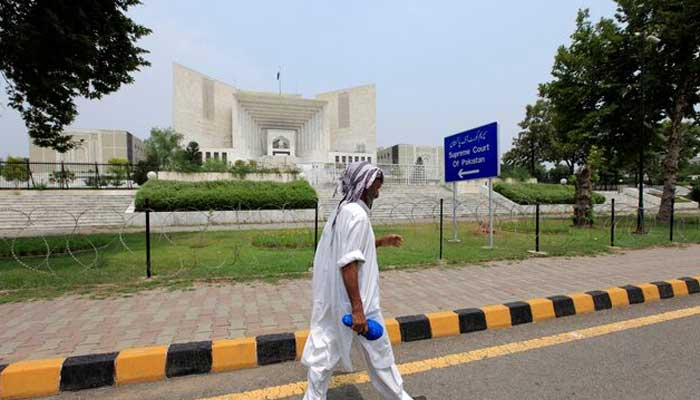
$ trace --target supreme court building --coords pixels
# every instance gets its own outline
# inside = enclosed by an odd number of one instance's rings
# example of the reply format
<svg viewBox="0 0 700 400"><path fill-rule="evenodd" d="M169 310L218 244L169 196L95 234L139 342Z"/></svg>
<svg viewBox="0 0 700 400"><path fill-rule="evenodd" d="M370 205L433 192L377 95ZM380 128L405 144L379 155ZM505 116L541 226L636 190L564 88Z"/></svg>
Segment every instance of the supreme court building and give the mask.
<svg viewBox="0 0 700 400"><path fill-rule="evenodd" d="M318 94L315 98L306 98L294 94L246 91L216 80L178 64L173 64L173 128L184 136L184 145L191 141L198 142L204 159L217 158L231 163L237 160L292 164L319 163L343 164L354 161L366 160L376 163L376 94L374 85L367 85Z"/></svg>

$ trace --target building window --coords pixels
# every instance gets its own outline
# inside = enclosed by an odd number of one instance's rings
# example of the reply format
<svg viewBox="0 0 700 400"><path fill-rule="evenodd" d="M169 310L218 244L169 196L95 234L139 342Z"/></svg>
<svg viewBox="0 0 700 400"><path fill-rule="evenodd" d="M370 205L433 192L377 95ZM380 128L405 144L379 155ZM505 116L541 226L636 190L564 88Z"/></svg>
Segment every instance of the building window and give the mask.
<svg viewBox="0 0 700 400"><path fill-rule="evenodd" d="M211 159L211 154L210 152L206 152L206 159L207 161Z"/></svg>
<svg viewBox="0 0 700 400"><path fill-rule="evenodd" d="M346 156L342 156L342 163L346 163L347 161L346 160Z"/></svg>
<svg viewBox="0 0 700 400"><path fill-rule="evenodd" d="M363 156L362 158L361 156L361 161L365 161L366 159L367 158Z"/></svg>
<svg viewBox="0 0 700 400"><path fill-rule="evenodd" d="M340 156L336 155L335 157L335 161L337 164L340 163Z"/></svg>
<svg viewBox="0 0 700 400"><path fill-rule="evenodd" d="M372 162L372 158L370 157L368 157L368 162L371 163Z"/></svg>
<svg viewBox="0 0 700 400"><path fill-rule="evenodd" d="M227 162L227 154L228 153L224 152L222 154L222 160L225 162Z"/></svg>
<svg viewBox="0 0 700 400"><path fill-rule="evenodd" d="M359 160L359 156L355 156L355 162L358 162Z"/></svg>
<svg viewBox="0 0 700 400"><path fill-rule="evenodd" d="M214 152L214 159L217 160L219 159L219 154L218 152Z"/></svg>
<svg viewBox="0 0 700 400"><path fill-rule="evenodd" d="M341 129L350 127L350 116L349 93L340 93L338 96L338 127Z"/></svg>

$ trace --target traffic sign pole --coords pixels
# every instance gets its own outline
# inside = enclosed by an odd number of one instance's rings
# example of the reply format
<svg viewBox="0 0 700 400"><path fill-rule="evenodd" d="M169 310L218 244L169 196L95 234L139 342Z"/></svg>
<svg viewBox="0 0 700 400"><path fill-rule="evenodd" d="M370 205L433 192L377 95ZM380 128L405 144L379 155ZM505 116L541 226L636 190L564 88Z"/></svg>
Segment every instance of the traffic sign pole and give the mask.
<svg viewBox="0 0 700 400"><path fill-rule="evenodd" d="M488 181L489 191L489 242L488 247L493 249L493 214L494 216L492 199L493 195L493 181L490 177Z"/></svg>
<svg viewBox="0 0 700 400"><path fill-rule="evenodd" d="M450 242L459 242L458 233L457 218L456 213L457 215L457 183L453 182L452 188L453 194L453 230L453 238Z"/></svg>

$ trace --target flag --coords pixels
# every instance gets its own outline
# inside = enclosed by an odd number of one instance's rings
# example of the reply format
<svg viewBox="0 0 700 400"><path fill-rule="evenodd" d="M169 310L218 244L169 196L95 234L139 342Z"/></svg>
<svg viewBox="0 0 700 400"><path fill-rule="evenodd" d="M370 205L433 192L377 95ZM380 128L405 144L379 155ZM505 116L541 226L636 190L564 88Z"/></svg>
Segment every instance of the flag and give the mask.
<svg viewBox="0 0 700 400"><path fill-rule="evenodd" d="M277 72L277 80L280 80L280 72Z"/></svg>

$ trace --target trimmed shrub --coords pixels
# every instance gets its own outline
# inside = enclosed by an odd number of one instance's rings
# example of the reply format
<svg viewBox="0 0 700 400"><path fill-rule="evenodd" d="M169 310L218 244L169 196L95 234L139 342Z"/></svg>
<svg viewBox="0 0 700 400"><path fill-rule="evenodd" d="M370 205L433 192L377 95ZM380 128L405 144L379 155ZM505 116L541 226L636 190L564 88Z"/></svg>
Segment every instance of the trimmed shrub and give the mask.
<svg viewBox="0 0 700 400"><path fill-rule="evenodd" d="M531 183L517 183L509 184L501 182L494 184L494 190L504 196L517 203L522 205L547 204L575 204L575 188L571 185ZM592 198L594 204L601 204L605 202L605 197L599 194L594 192Z"/></svg>
<svg viewBox="0 0 700 400"><path fill-rule="evenodd" d="M268 182L237 181L183 182L158 180L146 182L137 193L135 201L137 211L143 211L145 198L149 199L150 208L156 211L221 210L269 210L292 209L309 209L315 207L317 200L316 193L306 180L300 180L288 183Z"/></svg>

